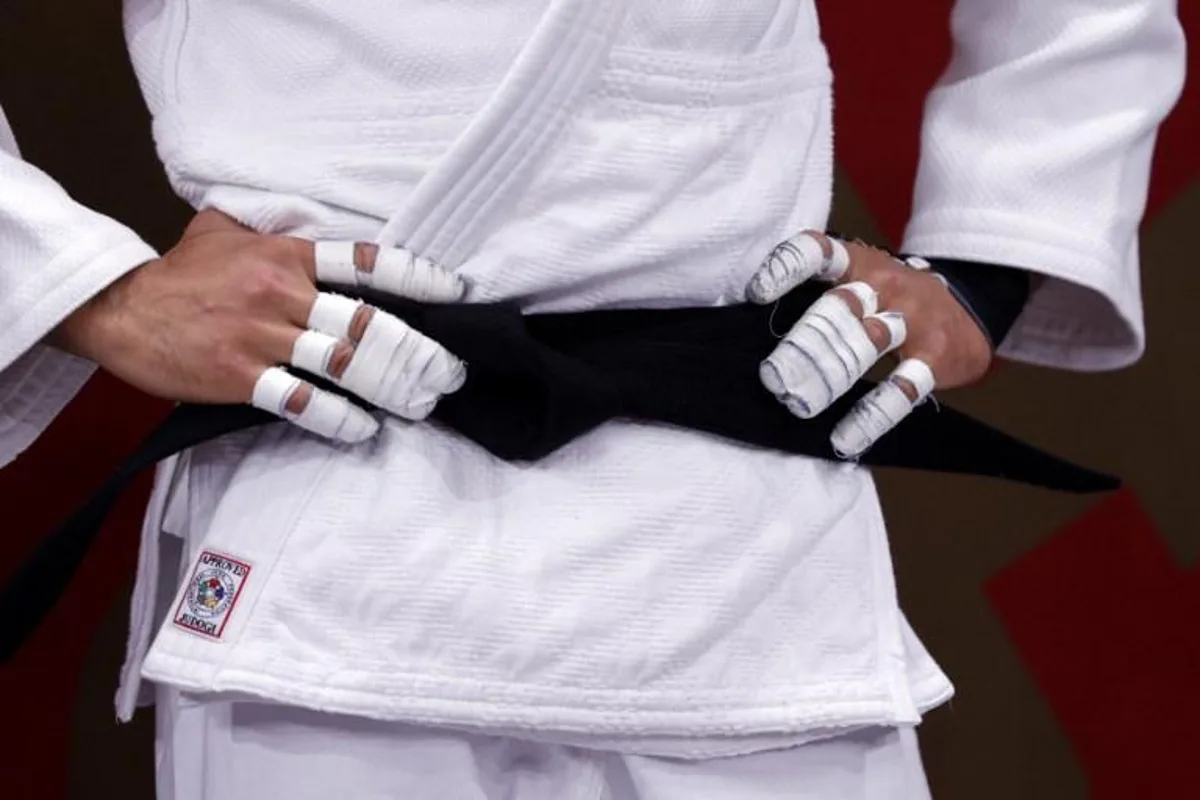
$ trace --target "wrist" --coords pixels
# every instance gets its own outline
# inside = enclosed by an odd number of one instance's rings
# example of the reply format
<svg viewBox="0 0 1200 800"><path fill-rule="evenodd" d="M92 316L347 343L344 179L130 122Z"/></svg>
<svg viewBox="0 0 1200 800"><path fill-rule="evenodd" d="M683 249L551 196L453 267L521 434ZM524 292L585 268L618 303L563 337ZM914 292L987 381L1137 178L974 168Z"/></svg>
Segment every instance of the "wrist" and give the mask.
<svg viewBox="0 0 1200 800"><path fill-rule="evenodd" d="M45 339L47 343L65 352L104 366L114 350L120 347L122 324L126 316L124 312L127 285L135 273L141 269L142 265L126 273L92 297L60 322Z"/></svg>

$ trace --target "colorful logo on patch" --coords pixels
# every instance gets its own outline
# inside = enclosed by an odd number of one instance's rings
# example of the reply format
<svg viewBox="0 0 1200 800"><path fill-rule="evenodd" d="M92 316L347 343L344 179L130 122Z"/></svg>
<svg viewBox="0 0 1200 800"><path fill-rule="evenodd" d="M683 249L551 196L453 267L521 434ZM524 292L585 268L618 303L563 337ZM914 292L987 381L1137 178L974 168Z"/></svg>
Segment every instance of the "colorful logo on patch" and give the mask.
<svg viewBox="0 0 1200 800"><path fill-rule="evenodd" d="M174 616L174 624L186 630L213 639L221 639L226 626L252 568L248 562L220 552L205 550L199 554L190 578L181 588L181 597Z"/></svg>
<svg viewBox="0 0 1200 800"><path fill-rule="evenodd" d="M206 617L216 617L223 613L228 606L233 593L233 586L228 574L216 569L201 571L195 578L189 600L189 606L193 613Z"/></svg>

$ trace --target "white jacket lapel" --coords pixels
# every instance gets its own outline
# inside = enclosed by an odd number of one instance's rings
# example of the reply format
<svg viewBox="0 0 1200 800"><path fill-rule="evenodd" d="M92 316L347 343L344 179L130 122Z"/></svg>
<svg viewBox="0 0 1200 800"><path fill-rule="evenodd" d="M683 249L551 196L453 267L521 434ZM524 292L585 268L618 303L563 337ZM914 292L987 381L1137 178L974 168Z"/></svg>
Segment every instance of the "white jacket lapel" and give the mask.
<svg viewBox="0 0 1200 800"><path fill-rule="evenodd" d="M577 108L577 101L593 87L624 19L627 0L553 0L548 11L494 94L442 159L417 185L405 206L390 218L377 240L383 246L400 245L451 268L461 265L487 230L497 211L506 207L545 154L549 143Z"/></svg>

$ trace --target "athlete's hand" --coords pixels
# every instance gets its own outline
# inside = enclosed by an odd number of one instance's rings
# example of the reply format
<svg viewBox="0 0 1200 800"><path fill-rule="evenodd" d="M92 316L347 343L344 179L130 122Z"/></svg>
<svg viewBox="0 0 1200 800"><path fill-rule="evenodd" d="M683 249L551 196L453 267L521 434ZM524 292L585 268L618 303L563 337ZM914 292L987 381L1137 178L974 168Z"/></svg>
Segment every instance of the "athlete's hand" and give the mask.
<svg viewBox="0 0 1200 800"><path fill-rule="evenodd" d="M55 345L90 360L141 390L167 399L204 403L251 403L323 436L349 442L366 440L379 429L376 419L341 396L320 390L283 369L285 364L325 377L371 404L413 421L427 417L441 396L459 389L465 378L465 365L439 345L393 316L340 295L319 292L316 283L370 286L377 290L424 301L450 302L462 299L467 287L457 276L402 250L377 251L376 246L350 242L316 243L292 237L257 234L217 211L202 211L193 220L176 246L160 258L133 270L64 321L50 338Z"/></svg>
<svg viewBox="0 0 1200 800"><path fill-rule="evenodd" d="M860 400L834 430L831 443L838 454L849 458L859 455L924 401L934 388L956 388L976 382L987 373L992 357L991 345L979 325L921 259L902 261L883 251L856 243L845 243L817 232L805 231L777 247L754 274L746 290L751 302L770 303L811 278L836 284L804 314L760 367L761 382L795 415L804 419L818 415L857 381L883 356L894 351L901 361L887 379Z"/></svg>

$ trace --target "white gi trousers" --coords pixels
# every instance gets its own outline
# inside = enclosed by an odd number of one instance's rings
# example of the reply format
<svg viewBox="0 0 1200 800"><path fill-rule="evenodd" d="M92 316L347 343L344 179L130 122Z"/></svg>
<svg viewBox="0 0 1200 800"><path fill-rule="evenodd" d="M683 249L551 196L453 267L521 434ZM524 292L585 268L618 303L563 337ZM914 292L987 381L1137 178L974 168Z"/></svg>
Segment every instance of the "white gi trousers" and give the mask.
<svg viewBox="0 0 1200 800"><path fill-rule="evenodd" d="M193 700L172 689L158 689L157 783L159 800L567 800L929 800L914 728L867 728L843 736L748 755L698 761L656 758L333 715L288 706L224 700Z"/></svg>

